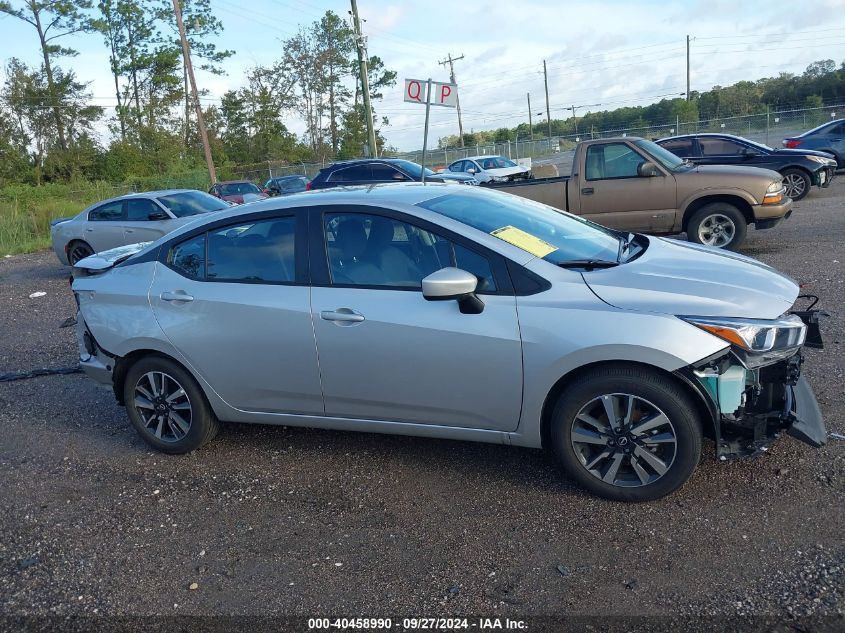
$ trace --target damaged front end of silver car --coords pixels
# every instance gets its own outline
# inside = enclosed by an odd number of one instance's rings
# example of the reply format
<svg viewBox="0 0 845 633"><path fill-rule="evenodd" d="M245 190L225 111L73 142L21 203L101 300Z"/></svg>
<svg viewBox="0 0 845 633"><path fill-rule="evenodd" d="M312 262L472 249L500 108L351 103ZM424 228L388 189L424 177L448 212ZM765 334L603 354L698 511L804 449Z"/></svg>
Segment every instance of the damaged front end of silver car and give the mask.
<svg viewBox="0 0 845 633"><path fill-rule="evenodd" d="M805 348L823 348L819 322L827 313L814 308L818 298L808 295L799 298L813 301L806 310L794 310L774 321L739 319L713 319L688 317L689 322L720 336L732 344L729 350L699 361L681 373L687 384L693 384L705 401L712 417L717 456L722 461L742 457L756 456L764 453L775 439L785 433L814 447L820 447L827 442L827 433L821 412L812 389L802 372Z"/></svg>

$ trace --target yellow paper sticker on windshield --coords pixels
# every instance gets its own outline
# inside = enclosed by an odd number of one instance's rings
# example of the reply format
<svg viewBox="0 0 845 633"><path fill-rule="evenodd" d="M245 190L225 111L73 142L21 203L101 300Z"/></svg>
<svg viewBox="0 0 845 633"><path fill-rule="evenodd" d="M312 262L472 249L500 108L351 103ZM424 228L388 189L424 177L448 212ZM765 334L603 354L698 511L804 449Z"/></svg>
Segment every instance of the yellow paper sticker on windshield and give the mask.
<svg viewBox="0 0 845 633"><path fill-rule="evenodd" d="M512 226L506 226L490 232L492 235L509 243L531 254L541 258L559 249L558 248L531 234Z"/></svg>

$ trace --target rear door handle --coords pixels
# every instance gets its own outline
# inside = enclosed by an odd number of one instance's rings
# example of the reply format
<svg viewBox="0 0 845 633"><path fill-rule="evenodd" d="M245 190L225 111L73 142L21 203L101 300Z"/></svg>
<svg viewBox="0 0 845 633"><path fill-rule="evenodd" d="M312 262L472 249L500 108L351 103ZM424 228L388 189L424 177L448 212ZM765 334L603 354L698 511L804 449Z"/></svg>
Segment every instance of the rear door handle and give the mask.
<svg viewBox="0 0 845 633"><path fill-rule="evenodd" d="M336 322L338 325L359 323L364 321L365 317L361 314L349 308L339 308L334 311L322 311L320 314L321 319L328 321Z"/></svg>
<svg viewBox="0 0 845 633"><path fill-rule="evenodd" d="M581 193L584 195L592 195L594 192L594 188L592 187L581 188Z"/></svg>
<svg viewBox="0 0 845 633"><path fill-rule="evenodd" d="M188 294L183 291L165 291L160 294L160 299L164 301L190 302L194 300L194 297Z"/></svg>

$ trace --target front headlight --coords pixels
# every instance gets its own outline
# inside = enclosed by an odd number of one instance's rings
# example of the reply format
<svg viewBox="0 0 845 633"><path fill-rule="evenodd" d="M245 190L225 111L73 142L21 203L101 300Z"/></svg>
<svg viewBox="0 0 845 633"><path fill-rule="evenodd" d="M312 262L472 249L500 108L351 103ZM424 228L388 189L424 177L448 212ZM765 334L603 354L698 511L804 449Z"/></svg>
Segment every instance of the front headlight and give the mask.
<svg viewBox="0 0 845 633"><path fill-rule="evenodd" d="M803 158L822 164L826 165L833 161L829 159L824 157L812 155L807 155Z"/></svg>
<svg viewBox="0 0 845 633"><path fill-rule="evenodd" d="M806 332L806 326L798 316L792 315L773 320L699 317L680 317L686 321L732 344L737 357L750 369L770 364L791 356L798 351L804 343Z"/></svg>
<svg viewBox="0 0 845 633"><path fill-rule="evenodd" d="M771 183L768 187L766 191L767 194L780 192L784 188L783 183L780 179L779 181L775 181Z"/></svg>

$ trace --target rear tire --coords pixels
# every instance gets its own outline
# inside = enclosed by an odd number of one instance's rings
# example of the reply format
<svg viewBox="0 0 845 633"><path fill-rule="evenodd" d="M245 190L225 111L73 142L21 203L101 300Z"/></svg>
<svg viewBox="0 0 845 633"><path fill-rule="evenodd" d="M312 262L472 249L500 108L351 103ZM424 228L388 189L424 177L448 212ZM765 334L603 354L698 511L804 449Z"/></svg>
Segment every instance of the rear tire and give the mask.
<svg viewBox="0 0 845 633"><path fill-rule="evenodd" d="M68 257L69 263L73 266L84 258L94 254L94 251L90 245L81 240L73 240L68 246Z"/></svg>
<svg viewBox="0 0 845 633"><path fill-rule="evenodd" d="M204 394L195 379L177 363L162 356L153 355L142 358L129 368L124 382L123 397L130 420L144 441L159 451L170 454L183 454L198 449L213 439L219 431L220 424L211 409Z"/></svg>
<svg viewBox="0 0 845 633"><path fill-rule="evenodd" d="M688 240L697 243L735 251L739 248L746 238L747 230L747 220L740 210L732 204L721 202L714 202L704 206L693 214L687 225L687 232Z"/></svg>
<svg viewBox="0 0 845 633"><path fill-rule="evenodd" d="M801 200L807 196L812 186L810 175L806 172L800 169L793 168L787 169L782 172L784 186L786 190L786 195L790 197L793 201L797 201Z"/></svg>
<svg viewBox="0 0 845 633"><path fill-rule="evenodd" d="M618 364L591 370L577 378L560 396L552 414L550 433L553 450L567 474L590 492L612 500L638 502L654 500L674 492L688 480L700 460L702 435L701 422L695 406L681 386L658 371L634 365ZM615 419L610 423L611 411Z"/></svg>

